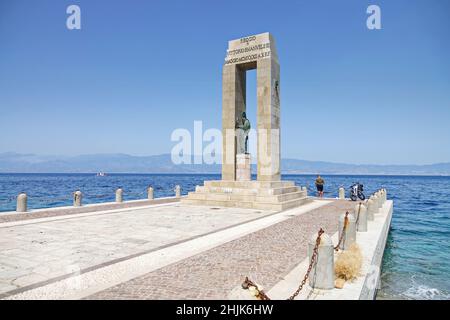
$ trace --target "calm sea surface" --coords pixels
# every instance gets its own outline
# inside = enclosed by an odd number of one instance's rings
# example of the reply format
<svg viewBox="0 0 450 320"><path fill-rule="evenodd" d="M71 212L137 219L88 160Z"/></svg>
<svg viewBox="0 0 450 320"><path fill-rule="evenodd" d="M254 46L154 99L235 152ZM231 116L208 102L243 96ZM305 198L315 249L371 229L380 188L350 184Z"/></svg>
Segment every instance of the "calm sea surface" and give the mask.
<svg viewBox="0 0 450 320"><path fill-rule="evenodd" d="M388 198L394 200L394 215L383 262L382 277L382 288L378 298L411 299L450 299L450 177L384 176L325 176L325 197L336 197L339 186L349 187L351 183L358 181L364 184L366 195L382 187L388 189ZM15 196L24 190L29 196L29 208L39 208L72 205L72 192L78 189L84 193L84 204L114 201L114 190L119 186L124 188L124 200L145 198L145 188L151 184L155 190L155 197L171 196L176 183L181 185L183 194L195 189L195 185L202 185L204 180L220 179L220 175L138 174L112 174L105 177L97 177L92 174L0 174L0 212L15 210ZM307 175L284 175L282 179L293 180L299 185L308 187L309 192L313 192L315 176Z"/></svg>

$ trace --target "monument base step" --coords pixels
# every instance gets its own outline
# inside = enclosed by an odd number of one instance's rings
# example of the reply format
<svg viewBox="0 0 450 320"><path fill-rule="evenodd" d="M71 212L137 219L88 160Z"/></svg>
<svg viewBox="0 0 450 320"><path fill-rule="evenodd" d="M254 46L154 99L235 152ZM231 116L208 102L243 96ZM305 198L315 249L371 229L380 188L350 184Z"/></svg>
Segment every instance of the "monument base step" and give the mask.
<svg viewBox="0 0 450 320"><path fill-rule="evenodd" d="M180 201L185 204L198 205L250 208L264 210L280 211L299 206L311 201L307 196L307 191L300 188L291 181L205 181L204 186L197 186L195 192L189 192L188 196Z"/></svg>

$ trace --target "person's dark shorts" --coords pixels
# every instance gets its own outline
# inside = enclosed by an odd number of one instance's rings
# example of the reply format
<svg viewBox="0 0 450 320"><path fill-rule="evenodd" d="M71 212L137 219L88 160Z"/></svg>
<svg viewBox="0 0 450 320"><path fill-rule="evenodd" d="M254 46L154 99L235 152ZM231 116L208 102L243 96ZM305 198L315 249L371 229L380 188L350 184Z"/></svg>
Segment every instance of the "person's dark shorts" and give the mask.
<svg viewBox="0 0 450 320"><path fill-rule="evenodd" d="M323 185L316 185L318 193L319 192L323 192Z"/></svg>

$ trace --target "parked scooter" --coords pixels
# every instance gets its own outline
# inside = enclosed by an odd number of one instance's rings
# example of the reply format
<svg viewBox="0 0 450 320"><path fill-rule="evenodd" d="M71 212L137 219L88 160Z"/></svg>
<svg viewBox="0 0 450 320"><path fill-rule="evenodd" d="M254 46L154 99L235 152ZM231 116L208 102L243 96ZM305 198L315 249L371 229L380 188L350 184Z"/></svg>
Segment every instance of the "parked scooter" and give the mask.
<svg viewBox="0 0 450 320"><path fill-rule="evenodd" d="M356 201L358 197L361 200L365 200L365 196L363 192L363 185L358 182L356 183L355 183L351 186L350 187L350 198L352 201Z"/></svg>

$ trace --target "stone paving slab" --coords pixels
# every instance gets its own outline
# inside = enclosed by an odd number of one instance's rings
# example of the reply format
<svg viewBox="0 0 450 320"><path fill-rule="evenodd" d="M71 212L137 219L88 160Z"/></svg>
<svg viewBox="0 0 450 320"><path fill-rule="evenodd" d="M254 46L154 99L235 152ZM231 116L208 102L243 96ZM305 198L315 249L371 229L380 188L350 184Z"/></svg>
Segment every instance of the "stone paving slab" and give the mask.
<svg viewBox="0 0 450 320"><path fill-rule="evenodd" d="M4 212L0 213L0 224L3 223L50 217L78 214L102 211L107 210L111 210L131 208L142 207L153 205L168 203L179 202L181 198L171 197L166 197L164 198L156 198L152 200L142 199L144 200L133 200L120 203L113 202L105 203L100 203L84 205L80 207L72 207L74 206L63 207L47 208L31 210L25 213L9 212Z"/></svg>
<svg viewBox="0 0 450 320"><path fill-rule="evenodd" d="M93 213L60 217L52 217L27 221L19 221L0 224L0 291L0 295L31 286L82 270L99 267L188 239L251 220L266 216L273 212L250 209L199 207L185 206L177 203L158 206L152 206L100 214Z"/></svg>
<svg viewBox="0 0 450 320"><path fill-rule="evenodd" d="M297 265L305 259L307 254L307 242L312 234L317 232L320 227L324 228L327 233L334 234L338 227L338 216L347 210L352 212L356 203L343 200L337 200L329 204L283 221L201 253L195 255L157 270L89 296L85 299L227 299L230 292L237 286L241 284L245 276L249 276L252 280L262 285L268 290L277 283Z"/></svg>
<svg viewBox="0 0 450 320"><path fill-rule="evenodd" d="M11 300L28 300L43 299L47 300L70 299L81 299L93 294L144 275L203 252L280 222L289 219L293 216L304 214L312 210L330 203L330 201L314 201L298 208L271 214L213 231L209 233L157 248L148 252L143 252L136 256L129 256L122 260L82 270L60 278L53 278L45 283L41 283L4 294L0 294L0 298Z"/></svg>

